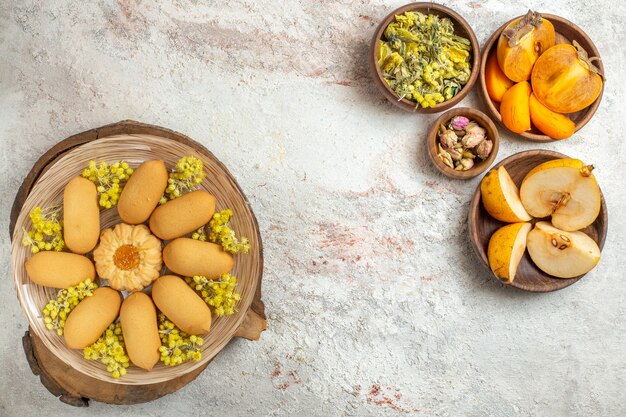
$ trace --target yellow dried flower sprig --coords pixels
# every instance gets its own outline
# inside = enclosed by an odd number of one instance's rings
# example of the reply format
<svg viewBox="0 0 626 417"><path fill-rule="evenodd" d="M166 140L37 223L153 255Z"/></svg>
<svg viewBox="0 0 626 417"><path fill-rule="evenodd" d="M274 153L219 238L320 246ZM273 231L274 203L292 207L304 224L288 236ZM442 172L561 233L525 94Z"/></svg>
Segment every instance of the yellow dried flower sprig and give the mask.
<svg viewBox="0 0 626 417"><path fill-rule="evenodd" d="M28 231L24 230L24 236L22 242L24 246L30 246L31 253L36 253L43 250L51 251L49 250L62 251L66 245L63 238L61 214L60 216L61 207L57 206L44 209L38 206L30 212L29 216L32 222L32 229Z"/></svg>
<svg viewBox="0 0 626 417"><path fill-rule="evenodd" d="M189 335L181 330L162 313L159 313L158 319L159 323L159 335L161 339L161 345L159 349L160 355L160 361L167 366L173 366L181 364L188 360L200 361L202 357L201 347L204 342L202 338L194 335Z"/></svg>
<svg viewBox="0 0 626 417"><path fill-rule="evenodd" d="M96 185L99 196L99 205L106 209L110 208L116 205L121 194L123 183L128 180L134 171L126 162L122 161L115 162L109 165L108 163L103 161L98 164L96 161L90 160L87 168L82 172L82 176L90 180Z"/></svg>
<svg viewBox="0 0 626 417"><path fill-rule="evenodd" d="M203 276L186 277L185 280L203 299L213 310L216 316L219 317L226 315L232 315L237 311L236 304L241 298L241 294L234 292L237 282L237 278L227 273L222 275L219 280L211 280Z"/></svg>
<svg viewBox="0 0 626 417"><path fill-rule="evenodd" d="M83 349L84 358L88 360L95 360L99 361L105 365L107 370L113 378L119 378L127 373L126 368L130 367L130 361L125 349L122 331L120 322L111 324L102 336L93 344Z"/></svg>
<svg viewBox="0 0 626 417"><path fill-rule="evenodd" d="M202 181L205 177L202 160L193 156L187 156L179 159L174 169L170 174L168 180L168 184L164 195L161 197L160 204L163 204L168 201L179 197L185 193L194 190Z"/></svg>
<svg viewBox="0 0 626 417"><path fill-rule="evenodd" d="M226 252L233 254L242 253L248 253L250 247L250 243L246 237L237 238L235 232L230 228L228 224L233 214L232 210L226 209L214 214L209 224L211 230L208 236L208 240L214 243L220 244Z"/></svg>
<svg viewBox="0 0 626 417"><path fill-rule="evenodd" d="M59 336L63 335L63 329L68 315L84 298L92 296L94 290L98 288L98 285L90 279L87 279L74 286L59 290L55 299L50 300L46 305L42 311L44 322L48 330L55 330Z"/></svg>

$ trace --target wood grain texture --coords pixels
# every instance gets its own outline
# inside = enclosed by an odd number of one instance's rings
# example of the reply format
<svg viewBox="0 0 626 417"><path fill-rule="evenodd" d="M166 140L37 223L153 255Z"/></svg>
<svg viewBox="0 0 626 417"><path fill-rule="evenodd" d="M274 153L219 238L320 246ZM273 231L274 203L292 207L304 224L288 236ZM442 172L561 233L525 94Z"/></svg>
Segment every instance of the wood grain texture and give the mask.
<svg viewBox="0 0 626 417"><path fill-rule="evenodd" d="M480 111L472 108L455 108L441 115L434 123L429 131L426 141L427 152L430 159L437 169L449 178L458 179L470 179L480 174L489 168L495 160L499 147L499 135L496 127L489 117ZM458 116L464 116L476 122L487 131L487 139L493 140L493 148L491 153L487 159L483 161L478 158L476 164L470 169L466 171L457 171L444 164L438 157L438 130L440 125L446 125L452 118Z"/></svg>
<svg viewBox="0 0 626 417"><path fill-rule="evenodd" d="M124 385L107 382L88 377L78 372L50 352L39 338L33 332L27 331L23 339L25 351L32 369L33 365L39 368L42 384L55 396L59 396L62 401L75 406L87 406L90 399L110 404L135 404L148 402L173 392L179 389L196 378L206 367L209 363L172 381L155 384L141 385Z"/></svg>
<svg viewBox="0 0 626 417"><path fill-rule="evenodd" d="M586 50L590 57L601 57L594 43L582 29L573 23L561 17L555 15L542 13L542 17L548 19L554 26L556 33L556 43L571 43L574 39ZM479 88L481 97L487 109L487 113L503 127L508 130L504 125L499 110L499 104L491 100L487 91L485 79L485 71L488 58L491 54L496 52L497 43L502 31L514 20L522 16L518 16L505 23L493 33L487 42L483 50L480 62L480 76L479 74L480 86ZM576 124L575 132L579 130L586 125L593 116L600 105L604 90L604 82L602 89L596 100L588 107L580 111L566 115ZM530 131L519 134L511 132L532 141L539 142L551 142L555 140L542 133L532 126ZM601 59L594 63L604 72L604 68Z"/></svg>
<svg viewBox="0 0 626 417"><path fill-rule="evenodd" d="M495 219L487 213L481 201L480 183L471 201L468 219L469 236L474 252L486 269L486 273L492 276L487 256L487 250L490 237L498 229L506 224ZM548 292L562 289L571 285L581 279L584 275L568 279L556 278L540 270L532 261L527 251L526 251L518 267L514 280L510 285L519 289L532 292ZM523 179L529 171L539 164L555 159L568 158L566 155L556 152L544 150L534 150L517 153L505 159L493 167L493 170L503 165L519 188ZM598 243L601 250L604 246L608 225L608 216L606 204L603 194L600 213L594 223L581 230ZM532 219L531 224L537 222L546 219ZM498 281L494 276L494 282Z"/></svg>
<svg viewBox="0 0 626 417"><path fill-rule="evenodd" d="M30 331L23 339L24 350L34 375L39 375L42 382L51 393L71 405L84 406L88 399L114 404L131 404L149 401L175 391L195 378L209 364L210 360L189 372L167 382L138 385L119 384L91 377L74 369L51 352L34 332ZM237 191L243 197L245 204L250 205L242 191L225 167L204 147L182 134L163 128L131 121L123 121L74 135L60 142L53 147L38 160L24 180L16 196L11 213L9 232L12 237L21 209L35 183L59 158L78 146L106 137L123 134L142 134L158 136L179 142L214 160L217 165L230 177ZM251 304L238 329L232 335L256 341L266 326L264 305L261 299L262 268L261 268ZM258 235L258 246L261 265L263 261L262 241ZM258 231L258 225L253 213L251 220Z"/></svg>
<svg viewBox="0 0 626 417"><path fill-rule="evenodd" d="M461 101L473 87L477 80L480 68L480 53L478 41L471 27L461 15L449 8L438 4L426 2L419 2L405 5L393 11L380 23L375 32L371 42L368 59L371 77L380 92L395 106L412 113L437 113L450 109ZM454 25L454 31L456 35L469 39L472 47L470 54L471 72L469 80L459 93L449 100L430 108L416 107L416 103L406 99L399 100L399 97L391 87L385 82L377 61L379 42L383 37L384 32L388 25L394 20L395 16L408 11L414 11L450 18Z"/></svg>

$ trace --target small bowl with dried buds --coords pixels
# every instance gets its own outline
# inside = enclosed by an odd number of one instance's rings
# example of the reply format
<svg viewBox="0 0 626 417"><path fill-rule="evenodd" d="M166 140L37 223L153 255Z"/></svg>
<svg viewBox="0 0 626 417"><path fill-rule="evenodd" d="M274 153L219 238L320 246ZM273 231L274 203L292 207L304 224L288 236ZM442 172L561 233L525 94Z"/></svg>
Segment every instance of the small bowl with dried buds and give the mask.
<svg viewBox="0 0 626 417"><path fill-rule="evenodd" d="M438 118L428 135L427 142L428 154L435 167L445 175L451 178L460 179L467 179L475 177L489 168L494 161L498 151L499 143L499 136L496 126L487 115L473 108L455 108L445 113Z"/></svg>

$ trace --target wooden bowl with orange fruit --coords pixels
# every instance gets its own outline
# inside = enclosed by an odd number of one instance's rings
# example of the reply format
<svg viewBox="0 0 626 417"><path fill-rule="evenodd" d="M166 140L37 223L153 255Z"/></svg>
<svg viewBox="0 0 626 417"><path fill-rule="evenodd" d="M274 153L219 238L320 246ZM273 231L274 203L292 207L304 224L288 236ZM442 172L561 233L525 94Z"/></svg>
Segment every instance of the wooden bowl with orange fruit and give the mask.
<svg viewBox="0 0 626 417"><path fill-rule="evenodd" d="M546 142L570 137L590 120L599 106L604 90L603 66L597 48L584 31L573 23L559 16L529 11L526 15L514 18L502 25L489 39L482 53L479 79L481 95L490 116L510 131L533 141Z"/></svg>

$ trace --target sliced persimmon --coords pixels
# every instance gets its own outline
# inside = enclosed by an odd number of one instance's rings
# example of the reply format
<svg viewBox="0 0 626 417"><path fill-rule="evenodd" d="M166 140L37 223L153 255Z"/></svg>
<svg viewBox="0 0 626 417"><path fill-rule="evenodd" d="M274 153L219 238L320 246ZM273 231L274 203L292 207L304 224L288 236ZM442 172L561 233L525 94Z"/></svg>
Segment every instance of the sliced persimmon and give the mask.
<svg viewBox="0 0 626 417"><path fill-rule="evenodd" d="M546 51L536 62L531 77L532 87L537 99L549 109L558 113L570 113L580 111L593 103L602 91L603 79L599 69L591 62L594 58L589 58L587 52L574 40L573 45L565 44L556 45Z"/></svg>
<svg viewBox="0 0 626 417"><path fill-rule="evenodd" d="M566 116L552 111L538 101L534 93L531 93L529 100L530 117L532 122L538 130L553 139L565 139L571 136L576 131L576 124Z"/></svg>
<svg viewBox="0 0 626 417"><path fill-rule="evenodd" d="M501 69L498 63L496 54L492 54L488 59L485 70L485 83L488 94L491 99L496 102L501 103L502 97L507 90L515 84L514 82L507 77Z"/></svg>
<svg viewBox="0 0 626 417"><path fill-rule="evenodd" d="M527 80L516 84L504 93L500 106L500 112L503 124L511 131L517 133L522 133L531 129L531 125L529 103L529 97L531 93L531 87Z"/></svg>

